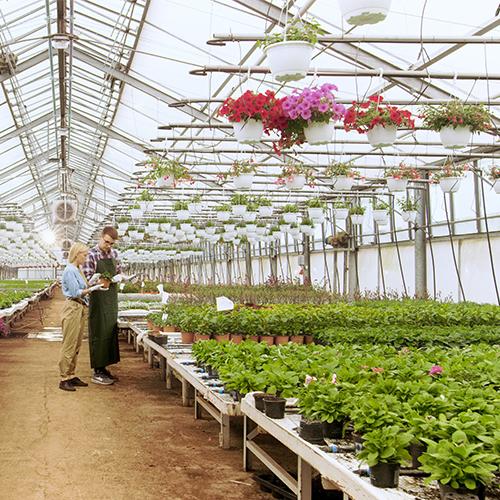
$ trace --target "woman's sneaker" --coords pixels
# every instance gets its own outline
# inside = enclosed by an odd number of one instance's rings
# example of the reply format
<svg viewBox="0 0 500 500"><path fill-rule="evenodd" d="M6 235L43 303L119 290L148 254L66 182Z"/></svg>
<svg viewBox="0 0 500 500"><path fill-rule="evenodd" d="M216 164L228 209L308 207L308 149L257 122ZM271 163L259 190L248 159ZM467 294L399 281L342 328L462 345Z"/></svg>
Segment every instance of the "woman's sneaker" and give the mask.
<svg viewBox="0 0 500 500"><path fill-rule="evenodd" d="M94 373L91 378L91 382L102 385L111 385L115 382L112 379L108 378L105 374L101 373Z"/></svg>

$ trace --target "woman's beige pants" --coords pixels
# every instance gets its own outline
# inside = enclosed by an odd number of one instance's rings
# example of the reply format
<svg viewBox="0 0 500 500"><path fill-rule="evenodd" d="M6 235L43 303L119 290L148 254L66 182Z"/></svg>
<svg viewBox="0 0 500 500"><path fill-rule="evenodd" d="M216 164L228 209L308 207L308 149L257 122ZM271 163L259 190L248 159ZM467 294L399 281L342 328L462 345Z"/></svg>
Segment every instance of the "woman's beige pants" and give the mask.
<svg viewBox="0 0 500 500"><path fill-rule="evenodd" d="M62 314L62 328L63 340L59 364L61 380L69 380L75 377L75 373L77 358L81 345L84 334L88 327L88 308L85 306L73 300L66 300L63 307Z"/></svg>

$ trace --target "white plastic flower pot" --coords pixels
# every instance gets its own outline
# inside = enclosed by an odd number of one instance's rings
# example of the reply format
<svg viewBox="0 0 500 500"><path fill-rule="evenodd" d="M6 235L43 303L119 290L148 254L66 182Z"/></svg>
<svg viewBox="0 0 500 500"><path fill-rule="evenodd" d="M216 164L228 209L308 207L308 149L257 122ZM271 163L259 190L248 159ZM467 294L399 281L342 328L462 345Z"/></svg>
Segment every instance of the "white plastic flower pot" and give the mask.
<svg viewBox="0 0 500 500"><path fill-rule="evenodd" d="M140 207L143 212L150 212L152 211L154 207L154 203L150 201L139 201L138 203Z"/></svg>
<svg viewBox="0 0 500 500"><path fill-rule="evenodd" d="M493 188L495 192L495 193L500 194L500 179L497 179L493 181Z"/></svg>
<svg viewBox="0 0 500 500"><path fill-rule="evenodd" d="M391 7L391 0L339 0L339 4L343 17L347 23L356 26L379 23L385 19Z"/></svg>
<svg viewBox="0 0 500 500"><path fill-rule="evenodd" d="M194 231L194 230L193 226L189 223L181 223L180 226L182 231L183 231L186 233L190 233Z"/></svg>
<svg viewBox="0 0 500 500"><path fill-rule="evenodd" d="M143 240L144 239L145 233L143 232L137 232L136 238L139 240Z"/></svg>
<svg viewBox="0 0 500 500"><path fill-rule="evenodd" d="M299 227L290 227L289 231L288 231L290 235L295 236L300 234L300 230Z"/></svg>
<svg viewBox="0 0 500 500"><path fill-rule="evenodd" d="M179 220L187 220L191 217L190 216L189 210L177 210L175 213L176 219Z"/></svg>
<svg viewBox="0 0 500 500"><path fill-rule="evenodd" d="M271 234L273 240L280 240L283 235L283 232L279 231L276 231Z"/></svg>
<svg viewBox="0 0 500 500"><path fill-rule="evenodd" d="M461 182L463 178L461 177L446 177L439 180L439 184L441 188L444 193L452 193L457 192L460 188Z"/></svg>
<svg viewBox="0 0 500 500"><path fill-rule="evenodd" d="M223 240L226 242L232 241L235 238L236 234L231 232L224 232L222 236L223 236Z"/></svg>
<svg viewBox="0 0 500 500"><path fill-rule="evenodd" d="M233 205L232 208L232 213L234 216L241 217L245 214L247 210L247 206L245 205Z"/></svg>
<svg viewBox="0 0 500 500"><path fill-rule="evenodd" d="M252 223L248 224L247 224L246 228L248 233L256 233L257 229L257 228L256 224Z"/></svg>
<svg viewBox="0 0 500 500"><path fill-rule="evenodd" d="M260 217L271 217L273 214L274 208L271 206L261 206L260 208L259 206L258 212Z"/></svg>
<svg viewBox="0 0 500 500"><path fill-rule="evenodd" d="M395 179L397 178L388 177L386 180L389 191L394 192L401 192L406 190L408 183L408 179Z"/></svg>
<svg viewBox="0 0 500 500"><path fill-rule="evenodd" d="M364 219L364 215L358 214L351 214L350 217L351 223L355 225L359 225L363 224Z"/></svg>
<svg viewBox="0 0 500 500"><path fill-rule="evenodd" d="M336 176L332 177L332 184L333 182L332 188L339 191L347 191L351 190L356 180L352 177L346 176Z"/></svg>
<svg viewBox="0 0 500 500"><path fill-rule="evenodd" d="M263 122L253 119L247 119L249 120L238 122L232 122L233 127L235 136L238 142L244 144L251 144L256 143L261 141L263 133Z"/></svg>
<svg viewBox="0 0 500 500"><path fill-rule="evenodd" d="M290 177L285 180L285 185L288 189L293 190L298 190L302 189L305 185L306 181L306 177L303 175L296 175Z"/></svg>
<svg viewBox="0 0 500 500"><path fill-rule="evenodd" d="M381 125L377 125L367 132L367 137L369 142L372 147L377 148L385 147L393 145L396 140L397 136L397 127L385 127Z"/></svg>
<svg viewBox="0 0 500 500"><path fill-rule="evenodd" d="M233 183L235 188L238 189L251 189L254 179L254 174L250 173L246 174L242 174L233 178Z"/></svg>
<svg viewBox="0 0 500 500"><path fill-rule="evenodd" d="M231 233L235 232L235 224L224 224L224 228L225 232Z"/></svg>
<svg viewBox="0 0 500 500"><path fill-rule="evenodd" d="M171 224L169 223L160 223L159 226L159 230L165 232L169 231L170 227L171 229Z"/></svg>
<svg viewBox="0 0 500 500"><path fill-rule="evenodd" d="M316 222L321 223L324 221L324 212L323 208L308 208L307 210L309 218Z"/></svg>
<svg viewBox="0 0 500 500"><path fill-rule="evenodd" d="M460 149L466 147L470 143L472 134L469 127L445 127L440 130L440 138L442 143L445 148L450 149Z"/></svg>
<svg viewBox="0 0 500 500"><path fill-rule="evenodd" d="M279 228L282 233L284 233L288 232L290 228L290 224L281 224L280 223Z"/></svg>
<svg viewBox="0 0 500 500"><path fill-rule="evenodd" d="M148 232L153 233L159 231L159 225L158 223L154 223L150 222L147 224L147 228Z"/></svg>
<svg viewBox="0 0 500 500"><path fill-rule="evenodd" d="M162 176L157 179L155 183L156 187L161 188L168 188L172 187L176 179L172 176Z"/></svg>
<svg viewBox="0 0 500 500"><path fill-rule="evenodd" d="M417 216L417 211L411 210L409 211L403 211L401 214L402 217L405 222L411 223L415 223Z"/></svg>
<svg viewBox="0 0 500 500"><path fill-rule="evenodd" d="M314 235L314 227L307 225L301 225L299 228L301 233L311 236Z"/></svg>
<svg viewBox="0 0 500 500"><path fill-rule="evenodd" d="M240 236L246 235L247 233L247 228L246 226L244 227L237 227L236 230L237 234Z"/></svg>
<svg viewBox="0 0 500 500"><path fill-rule="evenodd" d="M297 213L287 212L288 213L284 213L283 216L284 221L288 224L296 223L297 221L298 215Z"/></svg>
<svg viewBox="0 0 500 500"><path fill-rule="evenodd" d="M257 216L257 212L251 211L246 211L243 215L243 220L246 222L253 222L256 220Z"/></svg>
<svg viewBox="0 0 500 500"><path fill-rule="evenodd" d="M132 219L137 219L141 218L143 214L143 210L139 208L135 208L137 209L132 209L130 210L130 214Z"/></svg>
<svg viewBox="0 0 500 500"><path fill-rule="evenodd" d="M130 238L134 239L138 239L138 235L137 237L138 233L139 235L138 231L134 230L130 230L132 231L129 231L129 234Z"/></svg>
<svg viewBox="0 0 500 500"><path fill-rule="evenodd" d="M287 82L300 80L306 77L308 71L310 66L314 45L304 41L284 41L267 46L264 50L268 62L274 79L281 82Z"/></svg>
<svg viewBox="0 0 500 500"><path fill-rule="evenodd" d="M334 215L337 220L346 220L349 214L349 209L345 208L334 208L333 213L334 211Z"/></svg>
<svg viewBox="0 0 500 500"><path fill-rule="evenodd" d="M332 142L335 128L334 122L322 123L324 122L311 122L304 128L304 132L306 140L310 145L319 145L326 144Z"/></svg>
<svg viewBox="0 0 500 500"><path fill-rule="evenodd" d="M388 210L373 210L373 220L380 226L384 226L388 224L389 220L389 215L387 211Z"/></svg>
<svg viewBox="0 0 500 500"><path fill-rule="evenodd" d="M256 231L257 235L261 236L265 235L267 230L266 227L256 227Z"/></svg>
<svg viewBox="0 0 500 500"><path fill-rule="evenodd" d="M129 225L126 221L125 223L118 223L118 231L121 233L123 233L127 231Z"/></svg>
<svg viewBox="0 0 500 500"><path fill-rule="evenodd" d="M195 215L201 214L201 213L203 209L203 204L201 203L189 203L188 206L189 213Z"/></svg>
<svg viewBox="0 0 500 500"><path fill-rule="evenodd" d="M225 221L229 220L231 216L231 212L227 211L218 211L217 214L217 220L221 221Z"/></svg>

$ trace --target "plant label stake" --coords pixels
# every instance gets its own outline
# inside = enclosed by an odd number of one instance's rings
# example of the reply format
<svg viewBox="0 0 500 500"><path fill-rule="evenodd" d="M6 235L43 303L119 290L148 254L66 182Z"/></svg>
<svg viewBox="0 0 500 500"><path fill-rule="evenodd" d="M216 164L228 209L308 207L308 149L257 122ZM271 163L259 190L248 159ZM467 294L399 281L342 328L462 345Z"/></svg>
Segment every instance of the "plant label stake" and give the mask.
<svg viewBox="0 0 500 500"><path fill-rule="evenodd" d="M166 321L168 317L168 313L163 313L162 316L162 321Z"/></svg>
<svg viewBox="0 0 500 500"><path fill-rule="evenodd" d="M222 297L217 297L216 300L217 311L226 311L233 310L234 308L234 302L233 302L229 299L227 297L221 296Z"/></svg>
<svg viewBox="0 0 500 500"><path fill-rule="evenodd" d="M161 295L164 291L164 289L163 284L159 284L158 286L157 284L157 289Z"/></svg>
<svg viewBox="0 0 500 500"><path fill-rule="evenodd" d="M119 290L122 292L125 286L125 283L120 283L119 286Z"/></svg>
<svg viewBox="0 0 500 500"><path fill-rule="evenodd" d="M169 293L161 291L161 300L162 304L166 304L169 301L170 295Z"/></svg>

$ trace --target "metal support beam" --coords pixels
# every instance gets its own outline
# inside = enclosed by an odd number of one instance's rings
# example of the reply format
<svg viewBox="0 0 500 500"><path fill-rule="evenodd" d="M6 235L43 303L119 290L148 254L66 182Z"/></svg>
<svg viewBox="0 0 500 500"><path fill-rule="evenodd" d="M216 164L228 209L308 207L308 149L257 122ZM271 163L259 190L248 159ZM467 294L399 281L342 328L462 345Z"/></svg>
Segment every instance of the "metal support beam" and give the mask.
<svg viewBox="0 0 500 500"><path fill-rule="evenodd" d="M415 243L414 258L415 280L415 297L424 299L428 297L427 282L427 259L426 236L426 191L421 189L415 191L415 200L417 203L417 217L415 223Z"/></svg>
<svg viewBox="0 0 500 500"><path fill-rule="evenodd" d="M27 60L17 65L14 74L4 73L0 75L0 83L4 82L10 79L14 76L20 75L23 72L47 60L48 58L48 50L44 50Z"/></svg>
<svg viewBox="0 0 500 500"><path fill-rule="evenodd" d="M245 248L245 267L246 271L245 278L245 283L247 286L251 286L253 282L252 256L251 251L251 244L247 241Z"/></svg>
<svg viewBox="0 0 500 500"><path fill-rule="evenodd" d="M312 282L311 275L311 263L310 240L310 236L305 234L303 236L303 257L304 261L303 266L303 272L304 286L310 286Z"/></svg>

